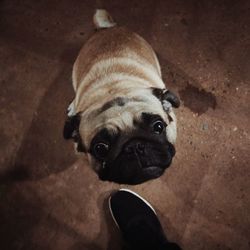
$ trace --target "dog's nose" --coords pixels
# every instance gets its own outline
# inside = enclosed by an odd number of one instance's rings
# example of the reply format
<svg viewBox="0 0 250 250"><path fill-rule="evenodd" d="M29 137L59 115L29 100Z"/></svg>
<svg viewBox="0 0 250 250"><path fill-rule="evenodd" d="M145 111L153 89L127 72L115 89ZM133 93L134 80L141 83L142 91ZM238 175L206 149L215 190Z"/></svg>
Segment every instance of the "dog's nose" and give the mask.
<svg viewBox="0 0 250 250"><path fill-rule="evenodd" d="M131 154L135 154L135 153L140 155L144 155L145 153L145 144L143 142L139 141L133 141L131 142L130 142L126 145L124 150L126 153L130 155Z"/></svg>

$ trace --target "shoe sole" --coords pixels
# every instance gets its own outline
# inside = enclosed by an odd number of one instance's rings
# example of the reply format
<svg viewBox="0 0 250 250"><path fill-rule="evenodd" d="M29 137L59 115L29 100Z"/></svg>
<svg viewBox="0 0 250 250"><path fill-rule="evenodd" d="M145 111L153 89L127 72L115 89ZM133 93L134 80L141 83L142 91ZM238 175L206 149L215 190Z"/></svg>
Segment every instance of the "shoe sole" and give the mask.
<svg viewBox="0 0 250 250"><path fill-rule="evenodd" d="M154 209L150 203L142 197L136 193L128 189L127 189L124 188L120 189L116 192L123 191L128 192L134 195L148 205L149 208L150 206L150 208L154 213L157 217L157 215ZM120 228L113 214L111 207L111 196L110 196L108 201L109 207L110 212L113 219L117 227L120 229Z"/></svg>

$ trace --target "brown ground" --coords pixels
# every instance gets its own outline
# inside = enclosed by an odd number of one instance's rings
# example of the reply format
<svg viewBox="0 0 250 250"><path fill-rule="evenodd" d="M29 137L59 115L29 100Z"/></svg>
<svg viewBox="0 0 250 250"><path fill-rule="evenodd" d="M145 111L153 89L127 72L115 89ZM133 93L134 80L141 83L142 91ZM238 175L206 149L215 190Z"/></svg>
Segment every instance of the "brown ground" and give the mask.
<svg viewBox="0 0 250 250"><path fill-rule="evenodd" d="M186 249L250 249L250 158L249 109L250 59L250 1L181 1L177 0L165 1L139 1L105 0L105 6L112 14L118 23L126 25L146 38L158 53L167 85L178 93L182 101L182 107L177 111L178 123L178 132L177 153L172 166L161 178L141 185L128 187L138 192L152 203L156 209L169 238L179 243ZM85 159L77 159L72 149L72 144L63 140L62 133L66 107L73 97L71 82L72 65L80 48L93 29L92 16L95 8L99 6L95 1L69 0L54 1L8 0L1 1L0 26L0 79L1 83L0 100L0 141L1 163L0 174L2 183L0 187L0 250L14 249L79 250L85 249L96 250L106 249L119 250L119 234L108 213L106 199L112 190L119 188L116 184L99 181L94 173L87 165Z"/></svg>

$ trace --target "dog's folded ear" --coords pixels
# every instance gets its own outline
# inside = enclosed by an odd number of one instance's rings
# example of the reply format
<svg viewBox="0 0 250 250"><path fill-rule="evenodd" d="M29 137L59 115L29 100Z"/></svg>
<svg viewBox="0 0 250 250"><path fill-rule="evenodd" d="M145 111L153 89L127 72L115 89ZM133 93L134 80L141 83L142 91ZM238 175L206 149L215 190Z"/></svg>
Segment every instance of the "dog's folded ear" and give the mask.
<svg viewBox="0 0 250 250"><path fill-rule="evenodd" d="M175 108L178 108L180 105L180 101L178 97L172 92L168 90L164 89L157 88L153 88L152 91L153 94L163 103L167 101L168 102Z"/></svg>
<svg viewBox="0 0 250 250"><path fill-rule="evenodd" d="M75 114L77 115L69 116L68 117L65 122L63 132L64 139L74 139L74 142L77 139L79 132L80 119L80 115L79 114Z"/></svg>
<svg viewBox="0 0 250 250"><path fill-rule="evenodd" d="M76 144L77 142L77 151L80 152L86 152L85 148L82 142L79 132L79 127L81 118L79 113L77 114L72 116L68 116L68 118L66 119L63 131L63 137L68 140L69 139L73 139Z"/></svg>

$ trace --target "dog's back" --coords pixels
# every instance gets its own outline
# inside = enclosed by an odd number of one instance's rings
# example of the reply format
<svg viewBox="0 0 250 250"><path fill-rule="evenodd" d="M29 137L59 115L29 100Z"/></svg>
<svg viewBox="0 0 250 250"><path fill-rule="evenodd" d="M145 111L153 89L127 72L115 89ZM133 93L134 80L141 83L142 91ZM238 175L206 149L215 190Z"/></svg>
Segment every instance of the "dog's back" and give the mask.
<svg viewBox="0 0 250 250"><path fill-rule="evenodd" d="M74 105L76 112L84 111L90 107L96 106L100 97L110 100L121 94L121 83L124 90L127 94L133 85L133 93L136 88L147 88L151 87L164 88L164 84L161 78L161 73L159 64L155 54L151 47L143 38L123 27L118 27L106 11L102 10L97 10L94 16L94 21L97 31L86 43L81 50L74 65L73 72L73 85L76 92L76 96ZM88 98L89 102L86 102L85 95L93 97ZM116 88L119 84L119 93L116 93Z"/></svg>

